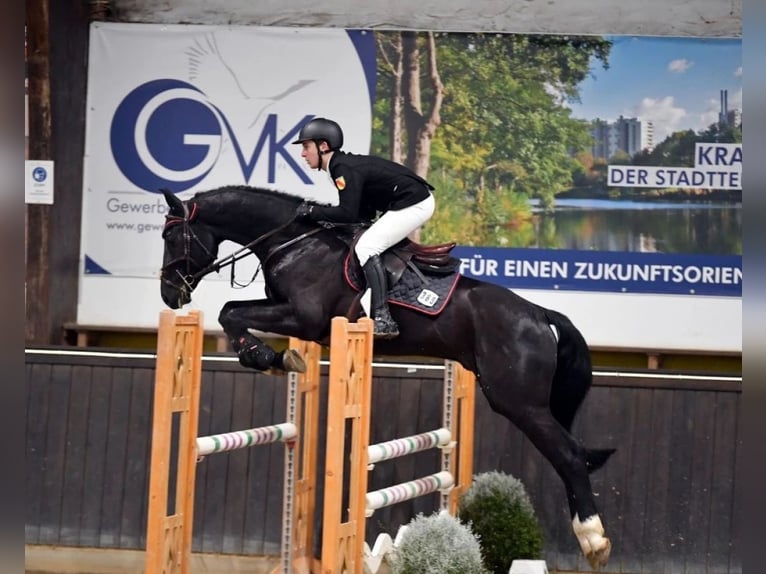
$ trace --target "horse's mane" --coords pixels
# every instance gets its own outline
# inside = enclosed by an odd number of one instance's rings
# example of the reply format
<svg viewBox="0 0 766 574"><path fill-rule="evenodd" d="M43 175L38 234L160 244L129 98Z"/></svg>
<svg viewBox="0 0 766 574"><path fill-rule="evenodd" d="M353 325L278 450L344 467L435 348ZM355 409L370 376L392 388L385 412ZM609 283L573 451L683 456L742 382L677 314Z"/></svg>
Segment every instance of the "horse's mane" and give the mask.
<svg viewBox="0 0 766 574"><path fill-rule="evenodd" d="M194 194L193 199L201 200L206 199L211 199L223 194L233 193L238 194L254 194L282 198L292 202L299 202L304 201L304 198L298 195L279 190L243 185L230 185L212 189L200 191Z"/></svg>

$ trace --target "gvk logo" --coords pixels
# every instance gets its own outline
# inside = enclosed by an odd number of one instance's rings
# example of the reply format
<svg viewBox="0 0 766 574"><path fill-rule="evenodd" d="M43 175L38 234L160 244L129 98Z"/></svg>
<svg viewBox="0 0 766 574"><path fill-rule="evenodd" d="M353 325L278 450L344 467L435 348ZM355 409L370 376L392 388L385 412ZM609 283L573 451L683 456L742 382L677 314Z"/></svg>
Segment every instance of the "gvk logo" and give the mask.
<svg viewBox="0 0 766 574"><path fill-rule="evenodd" d="M249 156L245 155L229 122L223 113L194 85L175 79L157 79L138 86L121 101L114 114L110 130L110 141L113 157L122 174L136 186L146 191L158 193L162 187L178 193L189 189L204 179L217 163L225 140L231 141L244 181L248 182L262 153L266 152L268 167L268 183L275 183L277 156L281 158L306 185L312 182L290 154L286 146L297 136L301 126L314 116L306 115L282 136L278 135L277 114L268 115L253 151Z"/></svg>

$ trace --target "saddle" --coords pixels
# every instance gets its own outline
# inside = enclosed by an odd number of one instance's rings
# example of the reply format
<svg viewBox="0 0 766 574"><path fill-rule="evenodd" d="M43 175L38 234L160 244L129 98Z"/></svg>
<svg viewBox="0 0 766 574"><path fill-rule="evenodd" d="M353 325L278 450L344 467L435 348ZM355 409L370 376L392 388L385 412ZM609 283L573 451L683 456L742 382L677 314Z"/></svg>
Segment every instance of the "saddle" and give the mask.
<svg viewBox="0 0 766 574"><path fill-rule="evenodd" d="M431 245L423 245L406 238L385 251L380 257L387 273L390 287L399 282L405 270L409 268L417 275L448 275L456 272L460 264L460 260L450 255L456 244L455 242ZM351 253L353 253L355 245L365 228L353 234L349 246Z"/></svg>
<svg viewBox="0 0 766 574"><path fill-rule="evenodd" d="M441 312L448 302L458 280L460 260L449 254L456 245L454 242L434 245L423 245L406 238L384 252L380 257L387 274L389 290L388 299L390 303L416 310L431 315L435 315ZM350 248L343 268L348 284L357 291L361 292L365 283L363 272L354 254L354 245L365 228L355 228L354 232L342 236Z"/></svg>

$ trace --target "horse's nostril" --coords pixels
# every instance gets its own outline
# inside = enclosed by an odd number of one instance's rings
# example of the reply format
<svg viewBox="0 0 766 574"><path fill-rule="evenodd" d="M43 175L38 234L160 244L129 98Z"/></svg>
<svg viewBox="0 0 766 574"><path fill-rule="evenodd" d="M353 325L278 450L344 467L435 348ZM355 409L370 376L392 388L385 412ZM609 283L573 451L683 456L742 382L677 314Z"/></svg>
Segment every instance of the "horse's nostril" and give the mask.
<svg viewBox="0 0 766 574"><path fill-rule="evenodd" d="M189 292L185 289L180 289L178 292L177 303L179 309L191 301L191 297Z"/></svg>

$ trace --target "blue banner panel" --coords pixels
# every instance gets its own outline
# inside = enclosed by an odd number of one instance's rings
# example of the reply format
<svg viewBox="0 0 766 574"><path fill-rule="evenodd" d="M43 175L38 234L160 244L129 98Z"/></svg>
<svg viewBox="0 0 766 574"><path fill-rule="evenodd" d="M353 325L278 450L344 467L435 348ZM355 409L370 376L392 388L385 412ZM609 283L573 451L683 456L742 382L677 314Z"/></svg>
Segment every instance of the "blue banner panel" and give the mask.
<svg viewBox="0 0 766 574"><path fill-rule="evenodd" d="M486 281L510 288L695 295L742 297L742 257L738 255L701 255L600 251L558 250L458 246L452 253L461 260L461 273L466 276Z"/></svg>

